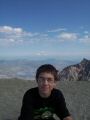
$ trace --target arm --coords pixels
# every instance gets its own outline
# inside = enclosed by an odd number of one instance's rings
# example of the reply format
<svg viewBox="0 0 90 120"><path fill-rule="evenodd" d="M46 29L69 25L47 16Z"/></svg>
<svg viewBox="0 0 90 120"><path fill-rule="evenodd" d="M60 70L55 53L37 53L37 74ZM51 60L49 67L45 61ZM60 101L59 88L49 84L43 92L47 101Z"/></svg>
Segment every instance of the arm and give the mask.
<svg viewBox="0 0 90 120"><path fill-rule="evenodd" d="M58 97L57 104L58 102L57 106L57 110L58 110L57 114L61 120L73 120L67 108L64 96L63 97L62 91L59 95L58 93L57 99Z"/></svg>
<svg viewBox="0 0 90 120"><path fill-rule="evenodd" d="M18 119L19 120L32 120L32 97L26 92L23 98L22 106L20 115Z"/></svg>

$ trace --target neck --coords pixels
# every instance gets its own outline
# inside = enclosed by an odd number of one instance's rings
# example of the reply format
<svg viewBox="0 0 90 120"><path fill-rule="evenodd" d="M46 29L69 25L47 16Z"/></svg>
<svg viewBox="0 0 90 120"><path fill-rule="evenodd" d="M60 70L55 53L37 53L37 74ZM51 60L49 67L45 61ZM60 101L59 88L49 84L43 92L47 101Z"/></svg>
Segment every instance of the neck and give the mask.
<svg viewBox="0 0 90 120"><path fill-rule="evenodd" d="M39 95L43 98L48 98L51 94L52 93L47 94L41 93L39 90Z"/></svg>

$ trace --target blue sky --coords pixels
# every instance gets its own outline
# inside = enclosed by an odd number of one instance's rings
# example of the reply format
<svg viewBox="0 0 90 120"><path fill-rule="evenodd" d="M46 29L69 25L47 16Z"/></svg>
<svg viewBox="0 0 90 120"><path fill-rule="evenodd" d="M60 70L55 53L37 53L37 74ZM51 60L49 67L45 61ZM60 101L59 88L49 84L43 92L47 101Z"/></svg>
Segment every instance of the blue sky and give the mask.
<svg viewBox="0 0 90 120"><path fill-rule="evenodd" d="M85 58L90 59L90 0L0 0L0 58L25 58L25 57L33 59L36 58L41 58L39 59L45 58L45 59L49 58L72 59L80 59Z"/></svg>

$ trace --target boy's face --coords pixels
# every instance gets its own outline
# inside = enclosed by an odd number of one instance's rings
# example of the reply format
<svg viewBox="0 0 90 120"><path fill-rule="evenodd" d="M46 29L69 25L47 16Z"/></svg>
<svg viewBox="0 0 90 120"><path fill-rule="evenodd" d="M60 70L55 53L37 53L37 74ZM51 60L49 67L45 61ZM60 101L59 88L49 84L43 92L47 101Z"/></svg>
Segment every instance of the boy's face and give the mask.
<svg viewBox="0 0 90 120"><path fill-rule="evenodd" d="M40 73L40 74L37 81L39 90L39 93L41 97L49 97L53 88L55 87L56 83L54 77L54 75L52 73L48 72L44 72Z"/></svg>

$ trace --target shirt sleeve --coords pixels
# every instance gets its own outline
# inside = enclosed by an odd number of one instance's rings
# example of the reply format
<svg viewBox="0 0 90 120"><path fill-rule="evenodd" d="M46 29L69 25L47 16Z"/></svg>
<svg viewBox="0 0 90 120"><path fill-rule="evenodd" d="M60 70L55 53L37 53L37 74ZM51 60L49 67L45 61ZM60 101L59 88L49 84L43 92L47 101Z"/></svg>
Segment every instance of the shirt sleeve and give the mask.
<svg viewBox="0 0 90 120"><path fill-rule="evenodd" d="M57 113L57 114L61 120L63 120L65 117L70 116L69 110L67 108L66 104L65 99L61 91L59 92L58 90L57 103L57 111L56 109Z"/></svg>
<svg viewBox="0 0 90 120"><path fill-rule="evenodd" d="M33 120L33 115L32 110L33 112L32 101L32 97L29 92L26 92L23 98L21 110L20 116L19 116L18 120Z"/></svg>

